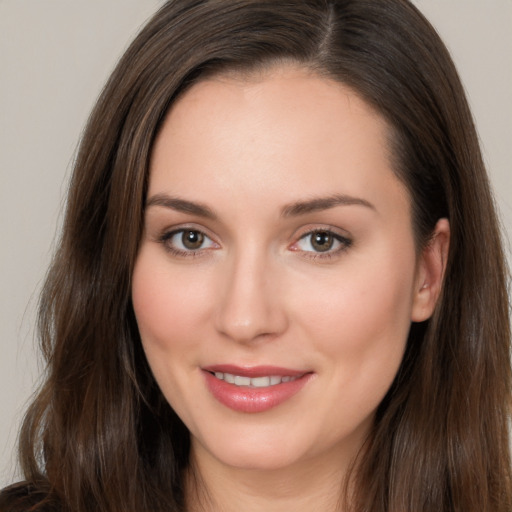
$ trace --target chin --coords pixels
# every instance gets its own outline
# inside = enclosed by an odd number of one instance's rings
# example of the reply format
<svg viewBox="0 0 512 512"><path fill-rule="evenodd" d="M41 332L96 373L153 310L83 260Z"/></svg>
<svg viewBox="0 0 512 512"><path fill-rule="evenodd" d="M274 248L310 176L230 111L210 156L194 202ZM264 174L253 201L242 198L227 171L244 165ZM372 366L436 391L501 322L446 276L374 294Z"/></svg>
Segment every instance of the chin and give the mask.
<svg viewBox="0 0 512 512"><path fill-rule="evenodd" d="M220 461L227 466L240 470L253 471L279 471L294 466L300 459L297 453L292 454L284 453L280 451L257 448L250 450L224 452L218 456Z"/></svg>
<svg viewBox="0 0 512 512"><path fill-rule="evenodd" d="M223 436L213 436L197 441L192 435L192 451L206 452L220 463L230 467L245 470L267 471L278 470L291 466L308 456L309 449L305 450L305 445L310 444L301 439L294 438L287 433L279 432L279 428L270 425L261 429L243 433L242 429L232 434L228 432Z"/></svg>

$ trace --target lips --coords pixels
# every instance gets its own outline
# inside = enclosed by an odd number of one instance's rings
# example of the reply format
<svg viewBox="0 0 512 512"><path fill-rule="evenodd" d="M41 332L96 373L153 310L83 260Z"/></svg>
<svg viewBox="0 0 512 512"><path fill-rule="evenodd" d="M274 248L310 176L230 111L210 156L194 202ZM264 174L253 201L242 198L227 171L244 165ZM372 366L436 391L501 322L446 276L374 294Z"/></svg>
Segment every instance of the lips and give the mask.
<svg viewBox="0 0 512 512"><path fill-rule="evenodd" d="M219 365L202 368L207 387L214 397L222 404L235 411L246 413L260 413L276 407L291 398L303 388L313 375L310 371L301 371L268 366L248 367L239 367L231 365Z"/></svg>

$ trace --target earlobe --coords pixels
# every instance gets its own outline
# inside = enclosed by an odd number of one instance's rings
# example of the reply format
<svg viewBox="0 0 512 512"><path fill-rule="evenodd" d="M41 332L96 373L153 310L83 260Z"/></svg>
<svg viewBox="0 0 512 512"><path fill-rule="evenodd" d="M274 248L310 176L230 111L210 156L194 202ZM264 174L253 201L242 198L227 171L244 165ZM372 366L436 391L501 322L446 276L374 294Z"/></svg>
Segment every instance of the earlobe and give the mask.
<svg viewBox="0 0 512 512"><path fill-rule="evenodd" d="M412 322L421 322L427 320L432 314L442 289L444 276L448 257L450 238L450 225L447 219L443 218L438 220L431 238L429 242L422 252L418 263L417 276L415 284L414 295L411 317Z"/></svg>

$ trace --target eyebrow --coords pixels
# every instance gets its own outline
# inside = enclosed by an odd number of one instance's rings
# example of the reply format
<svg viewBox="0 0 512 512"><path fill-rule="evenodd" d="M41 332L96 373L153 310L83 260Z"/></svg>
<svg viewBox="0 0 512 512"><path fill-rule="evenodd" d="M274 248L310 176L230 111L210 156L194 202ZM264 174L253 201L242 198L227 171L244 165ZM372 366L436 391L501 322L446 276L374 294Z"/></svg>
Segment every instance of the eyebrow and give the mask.
<svg viewBox="0 0 512 512"><path fill-rule="evenodd" d="M336 194L331 196L314 198L308 200L295 202L283 207L281 214L284 217L292 217L299 216L340 206L358 205L363 206L376 211L374 205L364 199L342 194ZM217 220L217 216L214 211L204 204L162 194L157 194L149 198L146 204L146 208L153 206L158 206L168 208L179 212L186 213L213 220Z"/></svg>
<svg viewBox="0 0 512 512"><path fill-rule="evenodd" d="M191 214L208 219L215 220L217 216L210 208L203 204L169 196L165 194L157 194L149 198L146 204L146 208L153 206L159 206L171 209L180 212Z"/></svg>
<svg viewBox="0 0 512 512"><path fill-rule="evenodd" d="M330 209L339 206L357 205L366 207L376 211L375 206L371 203L364 199L342 194L335 194L331 196L315 198L305 201L299 201L286 206L282 209L282 216L285 217L298 216L314 212Z"/></svg>

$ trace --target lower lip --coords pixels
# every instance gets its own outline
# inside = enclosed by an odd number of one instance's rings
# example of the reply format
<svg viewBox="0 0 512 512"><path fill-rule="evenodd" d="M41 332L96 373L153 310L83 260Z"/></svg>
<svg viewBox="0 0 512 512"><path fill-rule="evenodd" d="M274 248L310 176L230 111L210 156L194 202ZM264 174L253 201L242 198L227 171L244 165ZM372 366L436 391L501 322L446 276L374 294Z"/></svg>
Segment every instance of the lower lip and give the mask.
<svg viewBox="0 0 512 512"><path fill-rule="evenodd" d="M208 371L203 371L208 389L218 401L229 408L238 412L249 413L260 413L271 409L281 404L289 399L301 390L310 379L311 373L306 374L292 381L287 382L268 387L258 388L243 386L237 386L217 378Z"/></svg>

